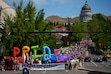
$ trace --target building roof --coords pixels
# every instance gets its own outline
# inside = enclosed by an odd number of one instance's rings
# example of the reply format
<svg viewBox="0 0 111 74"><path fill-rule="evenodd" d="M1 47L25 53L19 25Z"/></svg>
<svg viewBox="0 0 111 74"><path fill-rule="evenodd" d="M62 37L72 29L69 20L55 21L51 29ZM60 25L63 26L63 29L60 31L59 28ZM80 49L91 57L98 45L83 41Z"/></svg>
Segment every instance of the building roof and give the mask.
<svg viewBox="0 0 111 74"><path fill-rule="evenodd" d="M88 4L86 0L84 7L83 5L82 10L91 10L90 6Z"/></svg>

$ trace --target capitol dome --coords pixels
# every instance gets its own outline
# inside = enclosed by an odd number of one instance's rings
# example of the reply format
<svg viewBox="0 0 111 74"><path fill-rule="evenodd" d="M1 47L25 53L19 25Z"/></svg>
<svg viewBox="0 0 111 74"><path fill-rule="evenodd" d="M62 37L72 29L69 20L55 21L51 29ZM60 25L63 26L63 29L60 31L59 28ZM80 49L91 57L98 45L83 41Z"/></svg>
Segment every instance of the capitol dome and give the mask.
<svg viewBox="0 0 111 74"><path fill-rule="evenodd" d="M91 10L90 6L87 4L87 0L85 4L82 8L82 10Z"/></svg>
<svg viewBox="0 0 111 74"><path fill-rule="evenodd" d="M91 9L87 2L87 0L81 10L80 19L80 20L84 22L89 22L87 21L92 20L92 14Z"/></svg>

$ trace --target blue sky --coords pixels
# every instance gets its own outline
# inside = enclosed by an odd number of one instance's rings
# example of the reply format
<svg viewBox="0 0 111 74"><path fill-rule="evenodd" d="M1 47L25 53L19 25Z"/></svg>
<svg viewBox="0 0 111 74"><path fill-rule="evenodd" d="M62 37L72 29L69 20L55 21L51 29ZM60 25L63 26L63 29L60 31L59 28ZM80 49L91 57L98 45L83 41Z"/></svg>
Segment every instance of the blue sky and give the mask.
<svg viewBox="0 0 111 74"><path fill-rule="evenodd" d="M84 5L86 0L33 0L34 4L34 7L35 5L37 11L41 10L39 9L44 9L45 14L45 18L49 17L47 16L56 15L64 18L67 17L75 17L80 15L81 9L83 5ZM100 13L101 13L107 16L111 16L111 7L110 9L111 5L111 0L87 0L90 7L91 7L92 11L93 14ZM20 0L4 0L6 3L12 7L13 7L13 2L16 2L17 4L20 3ZM29 0L23 0L24 4L24 7L28 1Z"/></svg>

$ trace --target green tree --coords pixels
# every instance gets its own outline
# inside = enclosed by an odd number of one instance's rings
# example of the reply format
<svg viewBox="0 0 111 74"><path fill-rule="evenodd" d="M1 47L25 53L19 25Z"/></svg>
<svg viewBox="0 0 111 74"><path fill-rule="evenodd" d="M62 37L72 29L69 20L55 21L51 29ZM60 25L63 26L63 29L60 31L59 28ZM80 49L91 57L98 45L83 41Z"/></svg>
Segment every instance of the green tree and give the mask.
<svg viewBox="0 0 111 74"><path fill-rule="evenodd" d="M88 29L86 23L80 22L75 22L74 24L70 26L71 31L78 32L76 33L72 33L71 40L76 42L81 40L81 39L87 35L88 34L84 32L88 32ZM83 33L82 34L82 32L83 32Z"/></svg>
<svg viewBox="0 0 111 74"><path fill-rule="evenodd" d="M104 15L100 14L96 14L92 16L92 20L88 22L85 23L81 22L77 21L79 22L76 22L72 25L71 25L70 29L71 27L71 31L80 32L84 33L81 33L73 33L71 37L71 40L76 41L74 42L78 41L82 40L81 39L87 35L87 32L86 34L85 32L84 34L85 31L90 33L88 33L89 34L91 38L94 43L95 43L97 51L99 52L98 48L99 49L106 50L111 44L111 28L110 23L111 25L111 20L107 19ZM101 47L98 45L101 44Z"/></svg>
<svg viewBox="0 0 111 74"><path fill-rule="evenodd" d="M18 6L14 3L15 10L16 12L16 16L12 18L13 17L8 17L10 16L6 15L6 20L5 24L7 29L10 33L9 36L7 33L5 36L3 40L4 40L4 44L6 45L6 49L10 51L11 51L13 46L17 46L21 49L24 45L29 45L29 47L32 43L33 45L34 38L33 40L33 35L28 35L27 33L30 31L34 31L35 20L34 16L35 18L36 11L34 5L33 7L33 2L30 0L29 1L25 8L23 10L23 1L21 0L20 4Z"/></svg>
<svg viewBox="0 0 111 74"><path fill-rule="evenodd" d="M35 37L36 43L41 47L38 49L42 50L40 49L45 45L49 46L52 50L53 49L55 44L57 40L55 36L51 34L47 33L37 33L37 35L35 35ZM44 18L44 13L45 15L44 10L45 9L43 9L39 11L36 16L35 23L35 30L37 30L39 32L50 32L52 28L52 24L50 24L50 23L45 21Z"/></svg>
<svg viewBox="0 0 111 74"><path fill-rule="evenodd" d="M97 46L100 42L103 46L107 46L111 44L111 40L110 37L111 37L110 33L111 29L110 24L111 21L106 19L105 20L105 16L101 14L95 14L97 15L93 15L93 20L88 23L88 28L90 32L102 32L100 33L92 33L89 35L93 38L92 39L95 43ZM98 49L98 46L97 47Z"/></svg>
<svg viewBox="0 0 111 74"><path fill-rule="evenodd" d="M57 39L56 39L54 35L50 34L30 34L30 32L33 32L37 30L42 32L51 31L51 25L50 23L45 21L44 18L44 14L45 14L43 9L37 12L36 11L35 6L34 8L32 0L29 0L28 5L27 3L26 7L23 8L23 0L21 0L20 4L18 5L17 6L15 2L14 5L16 12L16 16L12 18L7 15L6 16L6 20L5 24L7 25L7 32L10 32L9 36L7 33L4 38L5 39L3 39L6 46L7 52L11 52L13 47L14 46L18 46L21 50L23 46L28 45L28 46L39 45L40 48L38 49L40 49L38 53L41 53L42 46L46 45L52 48L53 48L55 44Z"/></svg>

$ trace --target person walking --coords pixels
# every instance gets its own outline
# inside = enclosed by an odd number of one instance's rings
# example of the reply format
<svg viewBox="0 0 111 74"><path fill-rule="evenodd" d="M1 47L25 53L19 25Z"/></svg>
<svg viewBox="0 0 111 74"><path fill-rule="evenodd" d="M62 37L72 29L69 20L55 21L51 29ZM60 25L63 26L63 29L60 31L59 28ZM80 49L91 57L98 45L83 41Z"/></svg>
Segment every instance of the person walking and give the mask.
<svg viewBox="0 0 111 74"><path fill-rule="evenodd" d="M68 59L65 64L65 69L67 73L69 70L70 61Z"/></svg>

